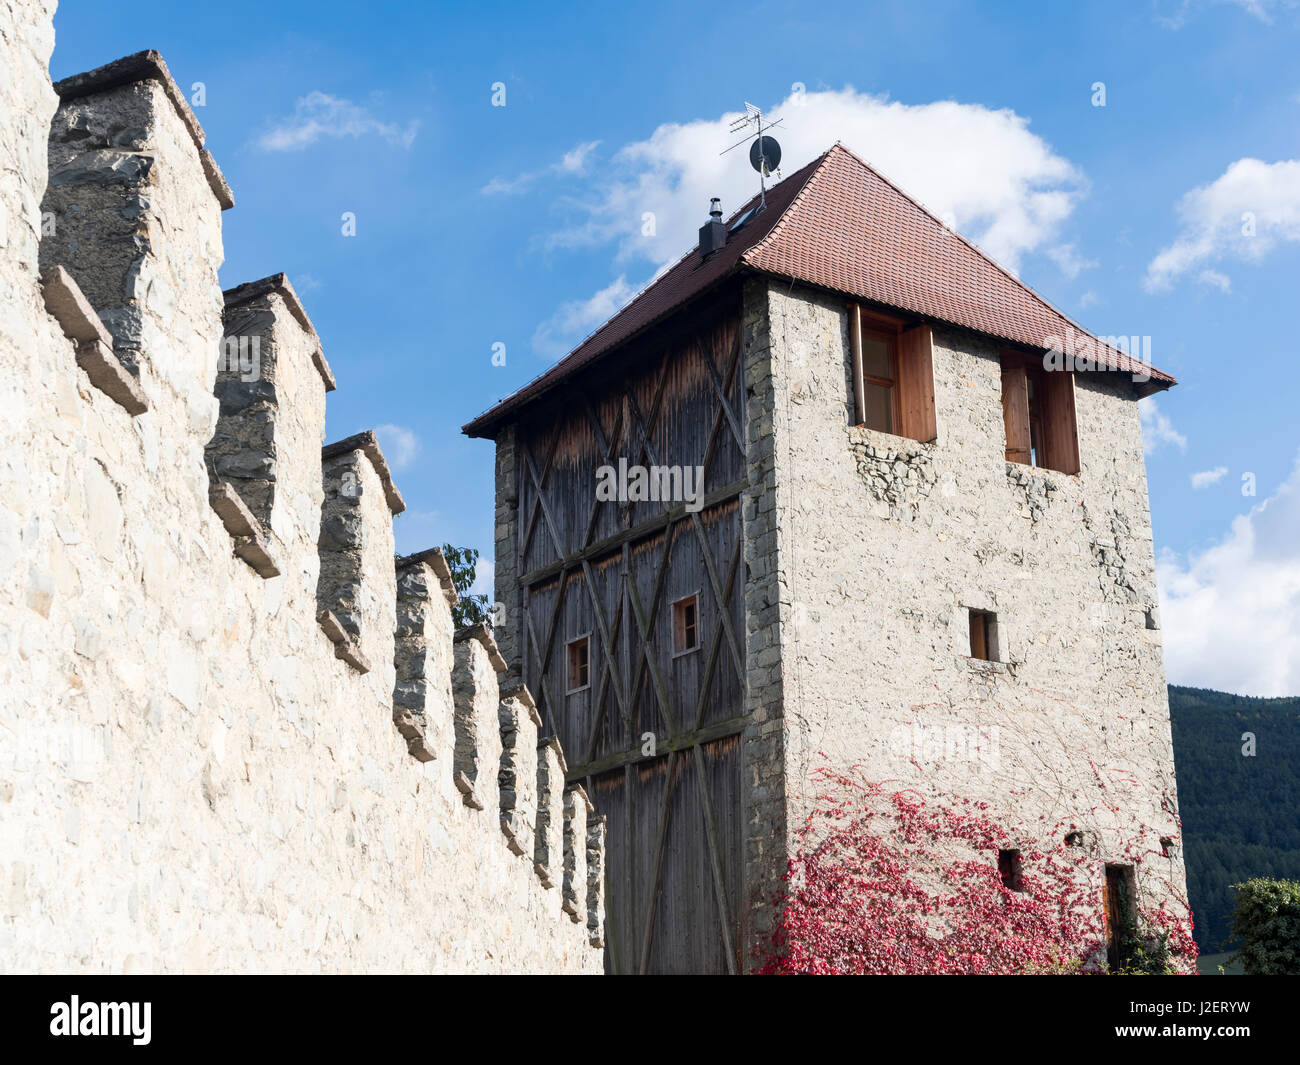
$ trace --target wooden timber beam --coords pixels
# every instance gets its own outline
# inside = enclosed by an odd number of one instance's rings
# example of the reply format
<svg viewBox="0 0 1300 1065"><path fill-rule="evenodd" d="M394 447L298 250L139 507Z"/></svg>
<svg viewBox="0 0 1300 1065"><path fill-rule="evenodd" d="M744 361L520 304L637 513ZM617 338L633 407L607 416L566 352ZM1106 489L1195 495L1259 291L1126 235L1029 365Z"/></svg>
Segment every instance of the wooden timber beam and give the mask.
<svg viewBox="0 0 1300 1065"><path fill-rule="evenodd" d="M523 575L519 580L520 586L531 586L558 575L562 570L580 567L583 562L592 562L627 543L638 541L662 530L672 521L677 521L690 515L685 503L681 503L650 519ZM705 495L700 512L737 499L748 486L747 480L739 480Z"/></svg>
<svg viewBox="0 0 1300 1065"><path fill-rule="evenodd" d="M569 769L566 778L567 783L581 782L585 777L599 775L623 767L633 765L698 745L742 733L748 721L748 717L743 715L659 740L654 756L643 755L639 747L606 756Z"/></svg>

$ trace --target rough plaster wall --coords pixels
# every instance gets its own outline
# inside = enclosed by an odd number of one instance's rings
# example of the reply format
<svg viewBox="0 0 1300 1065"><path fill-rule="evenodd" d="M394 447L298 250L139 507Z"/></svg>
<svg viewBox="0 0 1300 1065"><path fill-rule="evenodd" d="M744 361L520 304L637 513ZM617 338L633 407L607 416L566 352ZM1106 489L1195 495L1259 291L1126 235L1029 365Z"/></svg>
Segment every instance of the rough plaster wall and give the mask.
<svg viewBox="0 0 1300 1065"><path fill-rule="evenodd" d="M0 0L0 49L3 53L0 83L0 145L4 145L0 165L0 274L5 282L5 299L0 302L0 334L13 343L26 337L32 318L31 293L11 285L25 278L28 284L35 281L41 225L41 202L45 192L47 132L58 102L46 72L54 43L52 20L55 4L50 0ZM17 298L26 295L27 306L21 306Z"/></svg>
<svg viewBox="0 0 1300 1065"><path fill-rule="evenodd" d="M37 282L43 198L47 179L47 134L58 102L46 72L54 41L52 19L55 3L36 0L0 0L0 169L0 352L10 375L0 390L0 482L9 494L26 496L26 458L16 440L25 418L24 396L44 383L48 361L40 355L62 335L45 313ZM0 508L0 580L11 580L17 569L21 528L14 513ZM77 380L72 377L47 393L63 407L79 405Z"/></svg>
<svg viewBox="0 0 1300 1065"><path fill-rule="evenodd" d="M282 576L265 582L231 553L231 539L208 505L203 453L215 423L214 375L220 328L220 217L190 142L170 128L175 113L154 107L141 134L153 154L148 249L129 331L152 409L134 420L89 383L38 297L31 218L45 182L45 126L54 101L46 75L51 7L9 4L2 46L16 76L4 84L1 229L16 254L5 254L0 370L8 385L0 409L0 960L6 971L601 971L601 953L562 911L559 891L542 889L527 858L510 854L497 822L465 807L452 782L450 749L428 764L413 761L392 725L394 580L390 527L366 549L368 593L359 599L375 671L361 676L340 661L316 621L315 538L301 528L283 544ZM287 438L278 454L298 486L321 478L319 425ZM388 521L378 482L365 485L369 522ZM66 247L69 269L81 280L76 248ZM451 722L450 684L437 711ZM429 626L449 638L449 614Z"/></svg>
<svg viewBox="0 0 1300 1065"><path fill-rule="evenodd" d="M1160 837L1179 838L1171 739L1159 632L1148 628L1146 608L1155 602L1154 563L1138 413L1126 379L1078 381L1076 400L1082 471L1076 478L1004 462L998 350L970 334L935 328L933 353L939 439L927 445L847 425L847 316L842 301L779 284L765 288L770 315L775 489L754 502L756 519L772 512L779 527L780 648L789 826L799 825L807 809L810 771L825 760L839 767L860 763L870 778L930 794L985 799L1018 838L1055 846L1057 821L1085 830L1099 878L1105 861L1137 862L1138 881L1147 901L1186 897L1182 860L1160 857ZM997 611L1003 664L969 659L968 607ZM953 726L939 746L902 747L898 728ZM991 743L978 755L945 740L980 734L997 738L997 765L990 764ZM762 649L751 642L751 683L771 683ZM761 626L766 600L750 604L750 631Z"/></svg>

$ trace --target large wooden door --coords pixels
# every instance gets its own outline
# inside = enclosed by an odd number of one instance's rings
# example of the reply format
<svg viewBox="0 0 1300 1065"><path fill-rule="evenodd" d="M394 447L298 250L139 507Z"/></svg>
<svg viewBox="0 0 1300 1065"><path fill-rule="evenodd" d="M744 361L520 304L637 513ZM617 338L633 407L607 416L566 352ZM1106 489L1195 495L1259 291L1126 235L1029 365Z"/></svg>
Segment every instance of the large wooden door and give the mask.
<svg viewBox="0 0 1300 1065"><path fill-rule="evenodd" d="M519 432L519 567L523 607L523 669L547 728L560 736L573 780L584 782L597 811L607 816L607 968L613 972L737 972L737 908L741 897L740 734L743 728L744 644L741 498L745 473L739 322L734 315L715 316L682 333L626 378L568 391L562 400ZM595 491L599 466L617 467L621 458L630 467L703 467L702 487L689 506L684 499L600 500ZM693 601L692 648L681 648L684 621L674 606ZM576 676L568 664L585 656L587 671ZM576 659L566 649L573 640L586 641Z"/></svg>

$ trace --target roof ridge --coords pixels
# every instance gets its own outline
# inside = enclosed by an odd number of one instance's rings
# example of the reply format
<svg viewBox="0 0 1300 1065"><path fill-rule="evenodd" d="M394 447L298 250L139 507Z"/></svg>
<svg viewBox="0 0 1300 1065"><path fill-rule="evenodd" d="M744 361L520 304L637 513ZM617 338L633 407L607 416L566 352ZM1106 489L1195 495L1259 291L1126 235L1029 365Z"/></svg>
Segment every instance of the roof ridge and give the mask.
<svg viewBox="0 0 1300 1065"><path fill-rule="evenodd" d="M821 171L832 154L839 145L838 140L834 145L800 170L811 166L808 175L791 201L781 212L777 219L766 234L743 252L740 257L740 261L753 266L750 256L755 253L777 234L789 220L803 199L814 179Z"/></svg>
<svg viewBox="0 0 1300 1065"><path fill-rule="evenodd" d="M980 333L992 340L1035 350L1061 348L1089 363L1132 374L1143 395L1177 383L1171 375L1089 331L838 140L832 146L766 190L768 211L756 213L761 196L753 196L727 218L728 241L715 253L697 260L694 248L663 269L624 306L563 359L462 427L469 436L485 435L512 410L531 402L575 372L635 337L728 279L753 271L802 282Z"/></svg>
<svg viewBox="0 0 1300 1065"><path fill-rule="evenodd" d="M698 246L689 246L679 257L656 269L649 280L645 282L629 301L614 311L610 318L596 326L592 331L569 350L562 358L567 358L578 350L605 327L611 320L631 308L648 294L658 280L687 261L698 252ZM733 222L759 201L761 194L754 194L749 198L727 218L724 224L728 232ZM793 201L781 213L776 224L778 225L793 205ZM805 164L800 171L810 164ZM829 150L823 156L829 155Z"/></svg>
<svg viewBox="0 0 1300 1065"><path fill-rule="evenodd" d="M622 305L552 364L516 389L511 395L515 395L541 381L562 366L615 320L630 311L650 294L658 282L698 254L698 246L690 245L678 258L659 267L628 302ZM725 219L724 225L729 235L734 222L760 202L761 193L756 193L747 199ZM774 185L772 189L796 177L800 171L812 168L800 191L806 186L816 168L831 152L829 148L822 156L800 166L791 175ZM793 205L793 201L780 211L773 228L779 225ZM477 421L498 407L503 400L490 406L472 421ZM738 260L744 263L746 252L742 252ZM761 238L758 244L767 239L770 233Z"/></svg>
<svg viewBox="0 0 1300 1065"><path fill-rule="evenodd" d="M1102 343L1101 339L1062 311L1029 284L1014 274L976 244L955 229L947 225L917 199L848 147L837 141L827 154L838 148L870 172L964 244L1013 283L1023 288L1048 309L1058 316L1069 326L1093 340ZM1105 343L1105 348L1133 361L1140 366L1155 368L1148 364L1130 354L1122 352Z"/></svg>
<svg viewBox="0 0 1300 1065"><path fill-rule="evenodd" d="M678 258L667 263L657 269L628 302L619 307L608 319L598 325L567 352L560 361L577 351L608 324L614 318L633 307L640 300L647 295L657 281L698 253L698 246L689 246ZM731 223L741 215L758 197L758 193L748 199L727 218L725 224L729 231Z"/></svg>

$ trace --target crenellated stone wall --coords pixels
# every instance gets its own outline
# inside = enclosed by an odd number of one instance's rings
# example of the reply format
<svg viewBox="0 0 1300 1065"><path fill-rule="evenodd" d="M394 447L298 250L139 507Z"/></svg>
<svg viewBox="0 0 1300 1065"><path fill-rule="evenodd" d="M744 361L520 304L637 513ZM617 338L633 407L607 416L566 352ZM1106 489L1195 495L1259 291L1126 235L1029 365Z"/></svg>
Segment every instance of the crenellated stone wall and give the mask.
<svg viewBox="0 0 1300 1065"><path fill-rule="evenodd" d="M324 446L325 398L335 381L303 306L280 274L221 293L221 214L232 198L179 91L157 55L144 53L50 87L51 4L11 0L1 10L0 43L13 76L1 88L0 239L5 300L0 323L0 583L0 967L7 971L165 972L433 971L598 973L602 967L601 825L581 794L563 798L562 754L538 755L529 693L515 682L501 692L503 661L486 629L453 635L454 588L440 551L394 559L392 518L404 505L372 433ZM460 786L462 715L476 722L471 804ZM256 337L257 365L237 353ZM543 863L530 841L547 839Z"/></svg>

